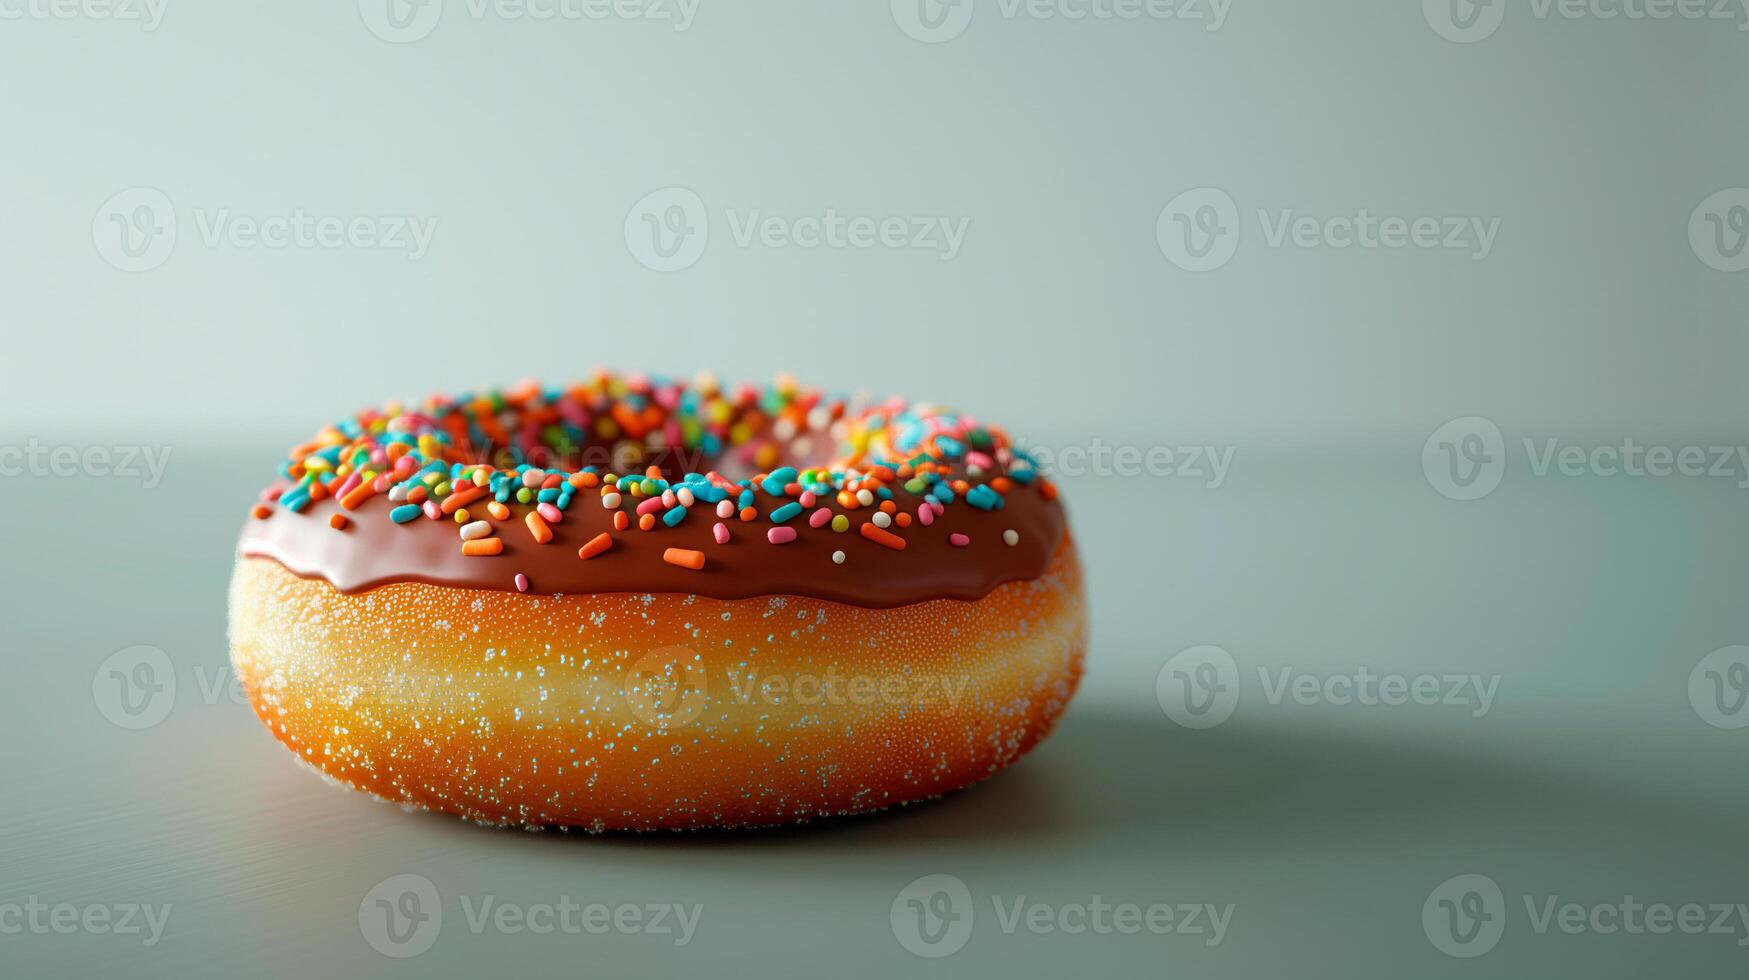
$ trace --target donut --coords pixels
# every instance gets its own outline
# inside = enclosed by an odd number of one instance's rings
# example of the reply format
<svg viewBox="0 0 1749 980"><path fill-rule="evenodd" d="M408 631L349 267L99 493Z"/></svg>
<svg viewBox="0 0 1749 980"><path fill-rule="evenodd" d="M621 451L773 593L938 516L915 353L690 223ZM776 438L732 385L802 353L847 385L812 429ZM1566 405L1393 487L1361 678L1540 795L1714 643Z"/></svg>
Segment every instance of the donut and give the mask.
<svg viewBox="0 0 1749 980"><path fill-rule="evenodd" d="M228 597L231 659L258 719L296 758L332 781L411 808L438 811L485 824L604 831L766 826L876 810L939 796L987 778L1017 760L1047 735L1080 683L1088 628L1080 564L1056 487L1003 429L932 404L831 396L784 377L769 385L724 385L707 375L687 380L604 371L562 388L532 383L365 409L292 448L244 522Z"/></svg>

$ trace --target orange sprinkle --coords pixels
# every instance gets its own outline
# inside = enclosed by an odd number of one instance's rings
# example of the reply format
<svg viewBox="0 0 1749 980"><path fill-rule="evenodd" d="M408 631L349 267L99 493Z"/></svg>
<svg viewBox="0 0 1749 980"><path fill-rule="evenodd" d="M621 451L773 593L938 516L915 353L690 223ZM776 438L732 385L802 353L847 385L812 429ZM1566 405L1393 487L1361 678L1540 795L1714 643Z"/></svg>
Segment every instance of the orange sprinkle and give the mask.
<svg viewBox="0 0 1749 980"><path fill-rule="evenodd" d="M503 540L497 537L490 537L465 541L462 545L462 555L467 556L495 556L501 554L503 550Z"/></svg>
<svg viewBox="0 0 1749 980"><path fill-rule="evenodd" d="M532 536L538 544L548 543L553 537L553 532L538 512L531 512L526 515L525 521Z"/></svg>
<svg viewBox="0 0 1749 980"><path fill-rule="evenodd" d="M252 516L258 519L265 519L273 513L273 509L265 504L256 504L251 511Z"/></svg>
<svg viewBox="0 0 1749 980"><path fill-rule="evenodd" d="M647 513L640 516L638 524L640 530L645 531L651 530L654 526L655 522L655 518L653 513Z"/></svg>
<svg viewBox="0 0 1749 980"><path fill-rule="evenodd" d="M312 502L317 502L326 499L330 496L331 491L328 485L320 482L314 482L309 485L308 489Z"/></svg>
<svg viewBox="0 0 1749 980"><path fill-rule="evenodd" d="M1012 489L1012 482L1007 476L995 477L991 482L992 489L1002 494L1006 494Z"/></svg>
<svg viewBox="0 0 1749 980"><path fill-rule="evenodd" d="M887 500L882 502L879 508L881 511L891 515L897 512L896 504L891 500Z"/></svg>
<svg viewBox="0 0 1749 980"><path fill-rule="evenodd" d="M578 554L580 559L587 560L597 556L609 550L613 544L613 537L608 532L601 532L580 548Z"/></svg>
<svg viewBox="0 0 1749 980"><path fill-rule="evenodd" d="M558 487L564 479L560 474L549 474L542 483L541 489L550 489Z"/></svg>
<svg viewBox="0 0 1749 980"><path fill-rule="evenodd" d="M487 503L487 510L491 517L496 520L507 520L510 516L509 508L503 504L495 500Z"/></svg>
<svg viewBox="0 0 1749 980"><path fill-rule="evenodd" d="M455 491L443 500L440 506L443 514L452 514L455 510L487 495L488 491L483 487L470 485L468 488Z"/></svg>
<svg viewBox="0 0 1749 980"><path fill-rule="evenodd" d="M896 515L895 521L901 528L908 527L912 524L912 515L908 512L901 512Z"/></svg>
<svg viewBox="0 0 1749 980"><path fill-rule="evenodd" d="M339 530L343 530L349 525L350 521L344 514L338 513L333 513L329 519L329 526L334 529Z"/></svg>
<svg viewBox="0 0 1749 980"><path fill-rule="evenodd" d="M341 506L347 510L355 510L365 501L377 493L370 482L366 481L360 484L344 496L340 502Z"/></svg>
<svg viewBox="0 0 1749 980"><path fill-rule="evenodd" d="M629 517L625 511L621 510L614 512L613 523L616 530L625 531L629 526Z"/></svg>
<svg viewBox="0 0 1749 980"><path fill-rule="evenodd" d="M1054 483L1047 479L1040 482L1040 489L1043 496L1047 501L1053 501L1057 499L1058 491Z"/></svg>
<svg viewBox="0 0 1749 980"><path fill-rule="evenodd" d="M836 502L842 507L848 510L852 510L857 509L860 505L854 494L848 490L840 490L836 496Z"/></svg>
<svg viewBox="0 0 1749 980"><path fill-rule="evenodd" d="M699 570L703 568L705 563L705 556L702 551L674 548L668 548L663 555L663 560L670 564L694 570Z"/></svg>
<svg viewBox="0 0 1749 980"><path fill-rule="evenodd" d="M421 504L428 496L428 491L426 487L421 485L416 485L409 490L406 497L407 503L414 504Z"/></svg>
<svg viewBox="0 0 1749 980"><path fill-rule="evenodd" d="M862 536L877 543L894 550L904 550L907 541L871 523L863 523L859 529Z"/></svg>
<svg viewBox="0 0 1749 980"><path fill-rule="evenodd" d="M757 517L757 510L750 506L741 510L738 517L744 522L749 522L753 520Z"/></svg>

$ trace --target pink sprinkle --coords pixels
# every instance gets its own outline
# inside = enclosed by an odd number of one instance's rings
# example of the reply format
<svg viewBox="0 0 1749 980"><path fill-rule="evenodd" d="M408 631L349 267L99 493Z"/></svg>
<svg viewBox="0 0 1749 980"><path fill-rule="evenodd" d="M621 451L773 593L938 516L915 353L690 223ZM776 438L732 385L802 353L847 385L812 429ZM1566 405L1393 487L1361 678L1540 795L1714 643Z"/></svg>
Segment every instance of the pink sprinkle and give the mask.
<svg viewBox="0 0 1749 980"><path fill-rule="evenodd" d="M418 466L411 455L404 455L394 464L394 474L397 480L403 480L412 474Z"/></svg>
<svg viewBox="0 0 1749 980"><path fill-rule="evenodd" d="M563 518L563 514L557 507L550 503L543 502L538 504L536 509L540 516L550 524L557 524L562 522Z"/></svg>
<svg viewBox="0 0 1749 980"><path fill-rule="evenodd" d="M797 533L794 528L786 526L780 526L769 529L767 533L768 541L773 544L784 544L794 541L797 537Z"/></svg>
<svg viewBox="0 0 1749 980"><path fill-rule="evenodd" d="M665 489L659 499L663 508L672 508L677 505L678 499L672 489Z"/></svg>
<svg viewBox="0 0 1749 980"><path fill-rule="evenodd" d="M359 473L355 471L347 476L338 487L335 488L332 495L337 499L344 496L363 481Z"/></svg>
<svg viewBox="0 0 1749 980"><path fill-rule="evenodd" d="M923 526L929 526L933 523L935 515L932 509L925 503L919 505L917 512L918 521Z"/></svg>
<svg viewBox="0 0 1749 980"><path fill-rule="evenodd" d="M975 451L971 451L966 454L966 461L968 465L981 467L986 469L990 468L994 465L994 461L987 455L981 452Z"/></svg>
<svg viewBox="0 0 1749 980"><path fill-rule="evenodd" d="M798 499L801 504L804 508L814 506L817 500L816 495L811 491L804 491Z"/></svg>
<svg viewBox="0 0 1749 980"><path fill-rule="evenodd" d="M716 513L718 517L726 519L734 516L736 512L734 500L724 499L717 504Z"/></svg>
<svg viewBox="0 0 1749 980"><path fill-rule="evenodd" d="M262 491L260 498L262 502L271 503L277 501L287 488L281 484L276 486L272 486Z"/></svg>
<svg viewBox="0 0 1749 980"><path fill-rule="evenodd" d="M525 574L519 573L515 575L514 582L519 592L527 592L529 585L529 581Z"/></svg>
<svg viewBox="0 0 1749 980"><path fill-rule="evenodd" d="M939 501L931 498L927 503L936 516L940 516L944 510L944 505Z"/></svg>
<svg viewBox="0 0 1749 980"><path fill-rule="evenodd" d="M811 527L818 528L826 524L831 520L832 514L829 508L825 507L821 507L813 512L809 518L809 523Z"/></svg>
<svg viewBox="0 0 1749 980"><path fill-rule="evenodd" d="M526 471L522 475L522 482L524 486L531 489L539 486L543 481L546 474L539 470L531 469Z"/></svg>
<svg viewBox="0 0 1749 980"><path fill-rule="evenodd" d="M369 455L369 459L371 463L377 466L383 465L387 458L386 451L379 446L371 451Z"/></svg>
<svg viewBox="0 0 1749 980"><path fill-rule="evenodd" d="M636 507L636 513L640 516L662 510L665 506L663 500L659 497L648 497Z"/></svg>
<svg viewBox="0 0 1749 980"><path fill-rule="evenodd" d="M373 490L378 493L382 493L387 491L391 485L391 481L387 475L379 475L373 481Z"/></svg>
<svg viewBox="0 0 1749 980"><path fill-rule="evenodd" d="M441 520L444 516L438 503L428 498L422 505L422 509L426 517L433 520Z"/></svg>
<svg viewBox="0 0 1749 980"><path fill-rule="evenodd" d="M970 544L970 539L968 535L956 532L950 535L950 544L956 547L964 547Z"/></svg>
<svg viewBox="0 0 1749 980"><path fill-rule="evenodd" d="M728 543L730 538L729 530L724 523L718 522L713 525L713 535L716 541L719 545Z"/></svg>

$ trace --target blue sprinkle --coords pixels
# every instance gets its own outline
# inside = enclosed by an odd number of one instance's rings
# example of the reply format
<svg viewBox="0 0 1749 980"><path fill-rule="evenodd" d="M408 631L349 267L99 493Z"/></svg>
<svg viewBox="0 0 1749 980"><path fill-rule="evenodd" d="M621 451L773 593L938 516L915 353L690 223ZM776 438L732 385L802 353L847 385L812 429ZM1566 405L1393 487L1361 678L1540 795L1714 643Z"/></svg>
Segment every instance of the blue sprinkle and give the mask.
<svg viewBox="0 0 1749 980"><path fill-rule="evenodd" d="M803 507L799 502L791 501L770 512L769 517L773 523L782 524L794 518L802 513Z"/></svg>
<svg viewBox="0 0 1749 980"><path fill-rule="evenodd" d="M559 489L555 487L540 490L537 494L537 502L543 502L550 503L556 501L561 494Z"/></svg>
<svg viewBox="0 0 1749 980"><path fill-rule="evenodd" d="M763 483L761 488L768 494L777 495L782 494L786 485L795 480L798 475L797 468L790 466L785 466L771 472Z"/></svg>
<svg viewBox="0 0 1749 980"><path fill-rule="evenodd" d="M414 520L423 514L419 505L406 504L392 509L389 515L392 521L398 524L404 524Z"/></svg>
<svg viewBox="0 0 1749 980"><path fill-rule="evenodd" d="M662 517L663 523L669 527L673 527L678 525L686 515L687 509L681 506L676 506L664 512Z"/></svg>

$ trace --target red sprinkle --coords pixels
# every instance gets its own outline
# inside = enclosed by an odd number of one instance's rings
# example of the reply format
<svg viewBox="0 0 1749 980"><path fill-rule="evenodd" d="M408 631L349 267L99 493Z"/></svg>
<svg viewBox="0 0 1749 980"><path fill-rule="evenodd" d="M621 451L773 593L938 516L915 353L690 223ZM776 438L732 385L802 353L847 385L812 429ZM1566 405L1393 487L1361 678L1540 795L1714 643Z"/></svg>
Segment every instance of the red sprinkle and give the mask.
<svg viewBox="0 0 1749 980"><path fill-rule="evenodd" d="M866 538L893 550L903 550L906 546L906 540L872 523L863 523L860 528L861 535Z"/></svg>

